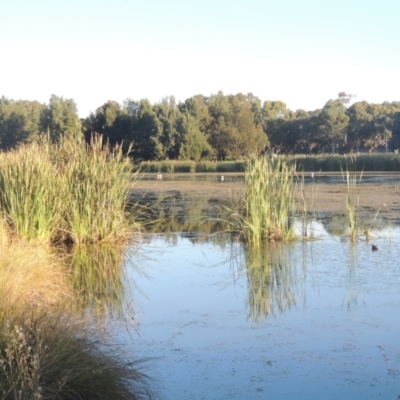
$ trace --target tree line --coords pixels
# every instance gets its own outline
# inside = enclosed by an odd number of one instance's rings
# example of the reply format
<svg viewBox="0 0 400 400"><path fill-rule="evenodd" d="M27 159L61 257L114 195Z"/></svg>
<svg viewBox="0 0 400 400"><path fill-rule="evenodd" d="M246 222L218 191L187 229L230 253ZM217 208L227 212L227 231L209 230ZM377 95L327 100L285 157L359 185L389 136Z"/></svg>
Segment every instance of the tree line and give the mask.
<svg viewBox="0 0 400 400"><path fill-rule="evenodd" d="M322 109L311 111L300 110L292 111L281 101L262 101L252 94L225 95L221 92L210 96L196 95L178 104L172 95L153 105L146 99L138 100L127 99L121 104L115 101L109 101L99 107L86 118L79 119L76 104L73 100L51 95L48 105L33 101L0 98L0 149L7 150L20 144L36 140L43 134L47 134L54 140L67 136L83 135L89 140L93 134L102 134L112 145L122 143L128 148L133 143L132 155L135 160L159 160L174 159L199 161L204 158L219 159L239 159L255 153L269 152L291 154L343 153L374 150L379 148L383 151L396 151L400 146L400 102L373 104L363 101L350 104L353 97L341 91L336 99L329 100Z"/></svg>

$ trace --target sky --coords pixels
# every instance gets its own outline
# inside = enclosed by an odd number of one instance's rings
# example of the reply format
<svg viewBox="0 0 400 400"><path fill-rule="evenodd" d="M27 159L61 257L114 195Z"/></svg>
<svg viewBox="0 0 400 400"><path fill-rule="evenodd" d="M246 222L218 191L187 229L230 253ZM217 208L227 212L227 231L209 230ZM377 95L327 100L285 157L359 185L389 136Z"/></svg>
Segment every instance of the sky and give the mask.
<svg viewBox="0 0 400 400"><path fill-rule="evenodd" d="M126 99L138 100L146 98L155 104L167 96L174 96L178 102L198 94L209 96L221 91L225 94L252 93L262 101L277 100L285 102L290 110L316 110L343 91L358 96L353 100L374 103L400 101L400 0L62 0L0 0L0 95L13 99L37 100L47 104L51 94L74 100L77 104L79 116L84 118L110 99L121 103Z"/></svg>

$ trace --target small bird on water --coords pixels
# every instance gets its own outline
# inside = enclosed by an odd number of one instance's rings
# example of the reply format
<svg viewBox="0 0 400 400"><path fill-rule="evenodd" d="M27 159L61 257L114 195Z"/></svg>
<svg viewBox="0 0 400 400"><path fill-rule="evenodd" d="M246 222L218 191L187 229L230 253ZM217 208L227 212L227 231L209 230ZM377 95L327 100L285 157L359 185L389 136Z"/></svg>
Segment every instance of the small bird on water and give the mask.
<svg viewBox="0 0 400 400"><path fill-rule="evenodd" d="M373 243L372 246L372 251L377 251L378 250L378 246L374 245Z"/></svg>

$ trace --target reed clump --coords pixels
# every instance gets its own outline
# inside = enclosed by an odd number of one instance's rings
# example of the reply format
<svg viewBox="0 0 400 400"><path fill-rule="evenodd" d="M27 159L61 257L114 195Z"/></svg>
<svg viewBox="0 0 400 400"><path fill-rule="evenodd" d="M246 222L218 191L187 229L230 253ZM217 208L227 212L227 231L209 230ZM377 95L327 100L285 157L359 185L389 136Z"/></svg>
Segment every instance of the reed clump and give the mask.
<svg viewBox="0 0 400 400"><path fill-rule="evenodd" d="M139 227L131 213L127 209L130 193L135 176L131 174L132 167L131 160L123 154L122 147L118 146L113 148L104 143L101 136L94 136L89 144L81 143L77 145L68 141L62 144L60 150L66 152L68 158L61 157L63 172L64 184L68 189L66 194L64 212L64 218L68 238L74 243L95 242L129 238Z"/></svg>
<svg viewBox="0 0 400 400"><path fill-rule="evenodd" d="M295 166L290 164L284 158L260 157L253 157L248 160L246 167L245 176L246 186L244 204L244 214L240 219L241 233L245 242L253 246L257 246L266 241L289 240L294 238L293 224L292 218L295 212L295 207L293 177L295 173Z"/></svg>
<svg viewBox="0 0 400 400"><path fill-rule="evenodd" d="M13 236L31 242L47 242L66 241L74 243L109 241L129 238L140 229L132 214L128 212L127 207L129 196L135 176L131 174L132 166L131 161L123 152L120 146L111 148L108 144L104 143L101 136L93 136L88 145L83 138L66 139L54 144L46 137L35 143L27 144L9 152L0 153L0 209L10 228Z"/></svg>
<svg viewBox="0 0 400 400"><path fill-rule="evenodd" d="M34 143L22 146L15 150L0 153L0 206L3 216L10 226L12 235L26 241L46 241L57 236L58 229L62 226L63 199L65 195L66 187L60 184L57 167L51 160L51 153L48 143Z"/></svg>
<svg viewBox="0 0 400 400"><path fill-rule="evenodd" d="M349 228L349 235L352 241L355 241L358 237L360 233L359 219L357 213L359 205L359 192L358 187L361 181L363 173L362 172L358 173L356 167L356 158L350 157L352 158L346 159L346 169L344 172L342 169L342 175L346 183L346 205L348 218Z"/></svg>

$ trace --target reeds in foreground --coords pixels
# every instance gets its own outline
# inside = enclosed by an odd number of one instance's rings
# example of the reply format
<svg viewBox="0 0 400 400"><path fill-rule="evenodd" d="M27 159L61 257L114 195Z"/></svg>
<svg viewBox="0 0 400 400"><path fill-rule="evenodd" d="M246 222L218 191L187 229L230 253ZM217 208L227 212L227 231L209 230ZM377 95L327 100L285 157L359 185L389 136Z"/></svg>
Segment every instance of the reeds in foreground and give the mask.
<svg viewBox="0 0 400 400"><path fill-rule="evenodd" d="M120 146L112 148L103 142L101 136L94 136L88 145L83 138L65 139L58 143L51 143L47 137L36 143L27 144L9 152L0 153L0 209L11 229L12 234L18 238L32 242L45 242L66 241L75 243L109 241L129 238L138 230L138 226L132 214L128 212L127 205L129 196L135 176L131 174L132 167L131 160L124 155Z"/></svg>
<svg viewBox="0 0 400 400"><path fill-rule="evenodd" d="M12 151L0 153L0 206L3 216L9 224L13 235L23 240L43 242L55 237L62 223L63 202L67 188L61 184L56 165L52 162L49 147L45 144L32 143Z"/></svg>
<svg viewBox="0 0 400 400"><path fill-rule="evenodd" d="M138 227L131 213L127 212L127 206L134 176L131 172L132 168L131 160L123 154L121 145L113 148L104 143L101 136L94 136L89 144L67 142L60 148L67 154L67 158L63 160L64 175L65 179L64 184L68 189L65 199L64 216L69 238L75 243L107 241L130 237Z"/></svg>
<svg viewBox="0 0 400 400"><path fill-rule="evenodd" d="M257 246L266 241L287 240L294 238L292 219L295 209L293 178L295 171L295 166L291 165L282 158L260 157L252 157L247 162L245 174L246 188L245 195L244 214L241 218L240 222L242 235L245 242L253 246Z"/></svg>
<svg viewBox="0 0 400 400"><path fill-rule="evenodd" d="M60 312L46 315L36 313L2 321L0 328L0 400L55 399L63 400L72 399L124 400L133 399L153 399L152 386L146 374L142 371L143 363L131 360L114 346L109 344L101 329L94 330L85 323L76 319L71 319Z"/></svg>

